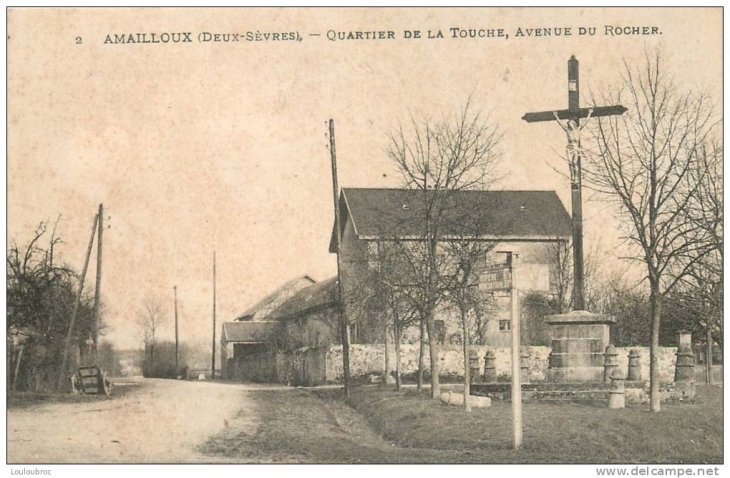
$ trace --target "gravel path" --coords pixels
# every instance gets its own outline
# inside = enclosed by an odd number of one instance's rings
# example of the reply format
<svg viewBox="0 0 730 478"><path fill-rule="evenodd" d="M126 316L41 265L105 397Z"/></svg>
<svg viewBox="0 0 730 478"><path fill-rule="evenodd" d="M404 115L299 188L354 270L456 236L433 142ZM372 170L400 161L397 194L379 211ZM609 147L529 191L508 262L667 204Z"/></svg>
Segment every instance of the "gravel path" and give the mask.
<svg viewBox="0 0 730 478"><path fill-rule="evenodd" d="M56 403L35 405L25 408L7 410L7 463L164 463L208 462L212 459L201 454L197 448L208 438L233 425L255 432L258 422L253 401L248 398L248 392L267 387L263 386L206 382L191 382L168 380L142 379L136 382L132 380L119 383L116 387L138 387L117 399L75 403Z"/></svg>

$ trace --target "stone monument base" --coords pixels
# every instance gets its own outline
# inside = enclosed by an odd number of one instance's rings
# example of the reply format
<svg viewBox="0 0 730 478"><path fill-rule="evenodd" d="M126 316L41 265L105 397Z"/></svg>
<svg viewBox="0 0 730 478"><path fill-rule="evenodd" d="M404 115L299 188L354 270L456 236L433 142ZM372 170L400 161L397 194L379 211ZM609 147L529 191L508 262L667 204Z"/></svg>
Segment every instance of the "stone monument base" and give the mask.
<svg viewBox="0 0 730 478"><path fill-rule="evenodd" d="M549 325L551 350L547 375L548 381L557 383L574 382L597 382L603 380L604 353L610 339L610 326L616 322L612 317L580 310L558 315L547 316L545 322Z"/></svg>
<svg viewBox="0 0 730 478"><path fill-rule="evenodd" d="M599 382L603 379L604 367L564 367L562 368L558 368L548 369L546 372L546 378L548 382L555 383L595 382Z"/></svg>

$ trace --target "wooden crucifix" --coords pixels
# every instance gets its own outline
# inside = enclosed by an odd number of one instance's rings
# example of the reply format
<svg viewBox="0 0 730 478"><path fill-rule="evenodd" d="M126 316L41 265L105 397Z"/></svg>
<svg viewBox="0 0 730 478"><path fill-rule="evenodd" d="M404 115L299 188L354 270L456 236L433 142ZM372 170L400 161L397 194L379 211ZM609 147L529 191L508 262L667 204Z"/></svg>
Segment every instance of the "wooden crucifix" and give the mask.
<svg viewBox="0 0 730 478"><path fill-rule="evenodd" d="M572 225L574 269L573 310L584 310L583 251L581 179L581 161L582 151L580 145L580 133L591 117L599 117L623 114L627 109L621 105L603 106L588 108L579 108L579 61L572 55L568 63L568 109L526 113L522 118L529 123L549 121L557 121L566 134L568 142L566 149L566 154L569 164L571 181Z"/></svg>

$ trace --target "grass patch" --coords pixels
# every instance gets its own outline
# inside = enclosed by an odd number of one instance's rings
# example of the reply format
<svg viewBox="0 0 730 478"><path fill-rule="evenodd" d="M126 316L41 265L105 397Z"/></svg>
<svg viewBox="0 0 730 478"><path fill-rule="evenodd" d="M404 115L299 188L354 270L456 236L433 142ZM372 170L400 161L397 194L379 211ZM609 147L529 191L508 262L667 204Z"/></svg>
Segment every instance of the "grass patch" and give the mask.
<svg viewBox="0 0 730 478"><path fill-rule="evenodd" d="M664 404L662 412L655 414L648 411L648 406L632 407L621 410L608 410L604 404L564 403L524 403L524 446L519 452L512 449L511 407L508 402L494 401L492 407L466 413L462 408L444 405L415 390L397 392L382 386L354 387L349 403L345 400L341 389L299 389L249 390L246 400L254 406L241 411L240 420L233 420L225 431L210 439L200 449L214 460L241 462L320 463L530 463L557 464L584 463L679 463L714 464L723 462L722 411L722 388L700 386L695 404ZM253 426L247 418L257 417L258 424Z"/></svg>
<svg viewBox="0 0 730 478"><path fill-rule="evenodd" d="M359 437L357 427L350 422L358 418L356 413L340 401L327 404L308 391L301 389L284 389L253 391L247 392L255 407L260 423L253 429L230 427L224 432L210 439L202 446L201 451L208 456L238 459L247 462L320 463L349 463L368 462L382 455L382 450L374 449L367 443L357 444Z"/></svg>
<svg viewBox="0 0 730 478"><path fill-rule="evenodd" d="M471 453L452 450L427 450L403 448L385 440L370 427L364 417L346 404L341 390L327 390L282 389L278 390L254 390L246 393L255 406L255 414L261 422L255 427L235 424L239 421L234 419L224 432L209 439L199 450L215 460L254 463L456 463L473 461L463 457Z"/></svg>
<svg viewBox="0 0 730 478"><path fill-rule="evenodd" d="M722 388L699 385L696 403L692 404L664 404L660 413L649 413L648 406L632 407L621 410L610 410L599 404L567 403L523 403L523 450L512 451L512 408L508 402L493 401L492 408L475 410L469 413L458 407L447 406L430 399L427 392L419 393L414 391L396 392L374 387L355 388L351 402L353 407L364 416L372 427L386 439L404 448L451 450L466 453L465 461L487 463L711 463L723 463Z"/></svg>

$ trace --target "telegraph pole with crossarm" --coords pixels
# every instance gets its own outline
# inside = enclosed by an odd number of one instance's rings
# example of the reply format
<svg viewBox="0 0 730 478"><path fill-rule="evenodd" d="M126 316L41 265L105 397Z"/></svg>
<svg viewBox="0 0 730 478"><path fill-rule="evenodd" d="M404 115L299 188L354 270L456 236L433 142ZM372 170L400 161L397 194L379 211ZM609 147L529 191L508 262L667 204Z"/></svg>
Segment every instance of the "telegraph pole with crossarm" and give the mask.
<svg viewBox="0 0 730 478"><path fill-rule="evenodd" d="M581 161L582 151L580 147L580 133L591 117L599 117L623 114L627 109L621 105L603 106L587 108L579 108L579 61L572 55L568 63L568 109L527 113L521 118L529 123L551 121L557 121L566 134L568 141L566 152L569 161L571 181L572 223L574 270L573 310L585 310L584 295L583 268L582 207L581 186Z"/></svg>

